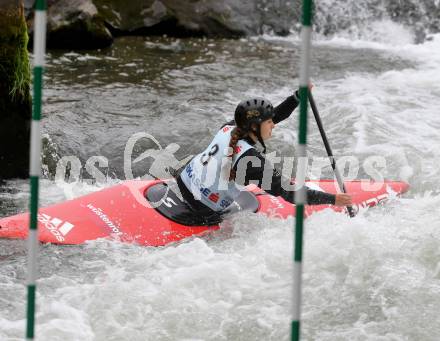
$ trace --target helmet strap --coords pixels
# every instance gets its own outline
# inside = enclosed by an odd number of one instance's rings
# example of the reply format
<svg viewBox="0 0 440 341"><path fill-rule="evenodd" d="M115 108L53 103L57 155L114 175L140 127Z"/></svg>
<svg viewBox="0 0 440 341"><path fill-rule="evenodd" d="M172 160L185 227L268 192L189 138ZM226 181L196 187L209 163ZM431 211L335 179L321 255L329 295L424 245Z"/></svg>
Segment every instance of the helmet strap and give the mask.
<svg viewBox="0 0 440 341"><path fill-rule="evenodd" d="M258 125L257 129L256 134L258 140L262 146L263 148L263 154L267 153L266 152L266 146L263 139L262 140L261 131L261 125L262 124Z"/></svg>

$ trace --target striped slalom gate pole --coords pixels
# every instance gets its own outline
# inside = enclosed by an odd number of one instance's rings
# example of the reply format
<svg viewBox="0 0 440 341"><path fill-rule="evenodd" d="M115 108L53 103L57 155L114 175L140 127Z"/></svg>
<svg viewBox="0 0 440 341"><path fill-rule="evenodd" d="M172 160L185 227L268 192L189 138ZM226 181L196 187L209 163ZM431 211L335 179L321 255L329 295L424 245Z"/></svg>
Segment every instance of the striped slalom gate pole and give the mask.
<svg viewBox="0 0 440 341"><path fill-rule="evenodd" d="M293 312L292 321L291 340L296 341L300 339L301 292L302 276L303 233L304 217L304 206L306 202L306 195L305 180L307 168L307 151L306 147L307 143L307 122L309 82L309 67L311 39L311 28L313 0L303 0L303 10L301 38L302 42L301 50L300 69L300 91L299 89L300 101L299 140L297 148L298 167L297 168L297 184L299 189L295 194L296 211L295 230L294 260L293 275Z"/></svg>
<svg viewBox="0 0 440 341"><path fill-rule="evenodd" d="M35 6L34 49L34 64L33 107L31 132L30 169L30 182L31 190L30 213L30 225L28 239L28 254L27 313L26 340L34 340L35 310L36 282L37 274L38 224L37 218L38 208L39 184L39 179L41 171L40 157L41 149L41 127L40 123L42 102L42 92L43 72L45 57L46 33L46 0L37 0Z"/></svg>

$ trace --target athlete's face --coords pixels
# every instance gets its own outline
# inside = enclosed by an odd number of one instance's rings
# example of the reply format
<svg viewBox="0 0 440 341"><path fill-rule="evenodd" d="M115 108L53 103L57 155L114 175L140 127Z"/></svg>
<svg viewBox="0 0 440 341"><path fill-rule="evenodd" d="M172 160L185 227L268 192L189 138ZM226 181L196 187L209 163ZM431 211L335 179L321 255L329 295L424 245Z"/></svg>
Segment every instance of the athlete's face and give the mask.
<svg viewBox="0 0 440 341"><path fill-rule="evenodd" d="M272 129L273 129L275 125L272 119L268 119L270 120L266 120L261 123L260 132L261 130L261 136L263 140L265 140L269 139L272 135Z"/></svg>

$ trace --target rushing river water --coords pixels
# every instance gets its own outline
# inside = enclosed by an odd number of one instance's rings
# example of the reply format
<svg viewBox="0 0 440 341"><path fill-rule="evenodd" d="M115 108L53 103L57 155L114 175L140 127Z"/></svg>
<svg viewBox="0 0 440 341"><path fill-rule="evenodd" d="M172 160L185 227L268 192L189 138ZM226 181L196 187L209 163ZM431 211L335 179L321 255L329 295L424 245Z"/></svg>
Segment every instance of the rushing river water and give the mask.
<svg viewBox="0 0 440 341"><path fill-rule="evenodd" d="M420 45L412 44L409 30L386 21L380 23L383 36L365 34L363 41L341 36L329 40L317 39L313 48L312 71L315 97L336 156L356 156L361 163L371 156L384 156L387 165L379 170L385 178L408 181L412 190L403 198L396 198L384 206L361 212L355 219L328 211L316 214L306 221L303 297L303 337L307 340L440 340L440 218L438 212L440 201L440 109L440 35ZM289 340L292 274L293 220L283 221L246 214L234 218L230 227L208 239L196 238L178 245L161 248L149 248L100 240L77 246L40 245L36 332L38 340ZM81 52L51 51L48 59L43 125L51 146L44 155L51 163L64 156L76 156L83 166L91 156L103 156L109 164L101 170L108 177L104 183L92 183L90 174L81 172L82 182L62 185L48 178L42 181L41 202L46 205L106 187L124 179L124 147L134 133L145 132L155 137L164 148L174 142L180 146L175 156L180 160L203 149L221 124L231 118L235 106L244 97L263 94L277 104L298 87L299 44L296 37L280 38L264 36L239 40L184 39L130 37L118 39L113 47L105 50ZM26 246L24 241L0 240L0 340L18 340L24 336L25 315ZM5 216L26 210L29 190L26 181L10 180L0 187L0 215ZM267 148L292 156L296 142L297 117L297 112L278 126ZM325 153L315 123L309 123L309 153L315 157L324 157ZM133 167L134 176L144 176L151 160L147 160ZM145 142L137 146L136 154L154 146ZM365 170L361 168L357 177L366 178ZM323 175L332 176L327 166Z"/></svg>

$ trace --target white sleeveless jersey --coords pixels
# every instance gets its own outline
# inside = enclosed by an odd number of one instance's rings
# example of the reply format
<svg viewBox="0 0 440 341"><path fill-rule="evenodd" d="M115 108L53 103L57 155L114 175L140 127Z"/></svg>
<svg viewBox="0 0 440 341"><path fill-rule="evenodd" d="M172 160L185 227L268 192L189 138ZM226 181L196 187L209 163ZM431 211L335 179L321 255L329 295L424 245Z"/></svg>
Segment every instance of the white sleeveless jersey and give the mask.
<svg viewBox="0 0 440 341"><path fill-rule="evenodd" d="M227 208L235 199L240 193L240 187L233 181L229 181L230 171L242 154L254 147L243 140L239 140L236 147L236 153L234 153L232 160L227 156L231 154L229 146L232 131L234 126L227 125L220 130L206 149L201 153L195 156L182 172L181 177L182 181L191 192L195 198L213 210L219 212Z"/></svg>

